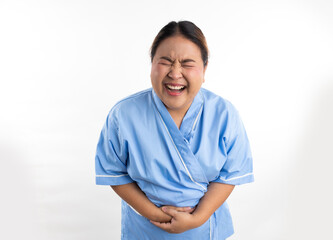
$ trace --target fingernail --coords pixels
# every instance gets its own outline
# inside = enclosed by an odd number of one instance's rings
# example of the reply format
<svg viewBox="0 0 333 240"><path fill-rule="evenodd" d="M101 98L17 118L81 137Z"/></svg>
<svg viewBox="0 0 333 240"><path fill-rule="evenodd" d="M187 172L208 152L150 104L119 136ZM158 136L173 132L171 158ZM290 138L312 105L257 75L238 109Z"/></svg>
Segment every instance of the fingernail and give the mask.
<svg viewBox="0 0 333 240"><path fill-rule="evenodd" d="M162 210L165 211L166 211L167 208L166 207L162 207Z"/></svg>

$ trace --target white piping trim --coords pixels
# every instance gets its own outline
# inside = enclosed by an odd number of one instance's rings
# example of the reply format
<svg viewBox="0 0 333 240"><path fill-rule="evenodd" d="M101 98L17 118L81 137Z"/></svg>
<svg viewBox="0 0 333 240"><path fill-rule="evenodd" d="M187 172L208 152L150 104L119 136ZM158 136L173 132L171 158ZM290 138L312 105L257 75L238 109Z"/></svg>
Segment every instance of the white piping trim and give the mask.
<svg viewBox="0 0 333 240"><path fill-rule="evenodd" d="M230 181L241 178L251 175L253 175L253 173L249 173L247 174L246 174L242 176L232 178L225 180L227 179L223 179L220 177L221 180L226 181Z"/></svg>
<svg viewBox="0 0 333 240"><path fill-rule="evenodd" d="M165 128L166 129L169 136L172 141L173 144L177 152L178 156L179 156L186 171L191 180L196 184L202 188L206 191L206 188L200 184L195 181L194 180L191 175L187 167L184 162L182 157L179 152L178 149L175 144L172 137L171 136L167 127L160 113L159 112L160 111L157 111Z"/></svg>
<svg viewBox="0 0 333 240"><path fill-rule="evenodd" d="M96 175L96 177L119 177L126 176L129 174L124 174L120 175Z"/></svg>
<svg viewBox="0 0 333 240"><path fill-rule="evenodd" d="M199 112L198 112L197 116L195 120L191 131L193 131L194 128L198 120L198 119L203 107L203 103L202 105Z"/></svg>
<svg viewBox="0 0 333 240"><path fill-rule="evenodd" d="M201 91L199 92L202 98L203 102L199 111L195 120L191 131L193 131L194 128L198 120L200 114L203 108L204 104L204 99L202 95Z"/></svg>

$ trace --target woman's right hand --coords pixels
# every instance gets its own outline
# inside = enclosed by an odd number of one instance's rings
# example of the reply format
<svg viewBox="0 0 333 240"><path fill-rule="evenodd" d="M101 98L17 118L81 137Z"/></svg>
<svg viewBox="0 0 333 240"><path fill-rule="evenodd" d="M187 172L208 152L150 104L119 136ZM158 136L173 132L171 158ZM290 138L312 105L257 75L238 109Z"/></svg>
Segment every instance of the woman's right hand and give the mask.
<svg viewBox="0 0 333 240"><path fill-rule="evenodd" d="M167 207L167 208L175 210L179 212L185 212L192 213L195 209L195 207L191 208L192 207L179 207L171 206L165 205L167 206L161 206L163 207Z"/></svg>

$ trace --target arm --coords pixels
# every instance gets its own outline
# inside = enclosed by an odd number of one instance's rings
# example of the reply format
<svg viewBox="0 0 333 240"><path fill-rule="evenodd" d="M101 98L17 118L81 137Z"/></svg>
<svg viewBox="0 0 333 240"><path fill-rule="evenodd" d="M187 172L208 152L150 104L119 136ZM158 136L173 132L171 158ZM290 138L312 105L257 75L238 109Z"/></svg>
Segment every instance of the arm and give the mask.
<svg viewBox="0 0 333 240"><path fill-rule="evenodd" d="M112 186L111 187L120 197L130 205L138 212L143 216L149 219L150 220L152 220L160 222L167 222L171 220L171 217L165 213L159 208L154 205L147 197L138 186L136 183L130 183L128 184Z"/></svg>
<svg viewBox="0 0 333 240"><path fill-rule="evenodd" d="M138 212L143 216L151 220L158 222L169 222L172 217L161 210L161 208L156 207L147 197L138 186L136 183L130 183L128 184L112 186L111 187L120 197L130 205ZM180 207L168 206L168 208L181 212L185 212L192 213L194 209L187 207Z"/></svg>
<svg viewBox="0 0 333 240"><path fill-rule="evenodd" d="M197 227L201 225L207 221L210 217L226 200L229 196L233 190L235 186L233 185L226 184L214 182L215 183L210 183L208 190L200 201L196 209L193 214L196 218L199 225L195 226Z"/></svg>
<svg viewBox="0 0 333 240"><path fill-rule="evenodd" d="M171 209L167 207L163 207L162 210L169 215L172 216L171 222L165 223L154 221L150 221L155 225L168 232L173 233L180 233L200 226L207 221L210 217L225 201L229 196L234 188L234 185L230 185L221 183L210 183L207 191L201 199L194 212L191 214L185 212L181 212Z"/></svg>

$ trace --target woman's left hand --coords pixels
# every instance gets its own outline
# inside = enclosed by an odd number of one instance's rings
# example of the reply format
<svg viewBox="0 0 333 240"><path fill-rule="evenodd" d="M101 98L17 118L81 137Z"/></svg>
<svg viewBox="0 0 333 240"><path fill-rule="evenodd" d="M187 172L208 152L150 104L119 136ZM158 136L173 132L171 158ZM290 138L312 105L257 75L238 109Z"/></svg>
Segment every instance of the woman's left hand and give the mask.
<svg viewBox="0 0 333 240"><path fill-rule="evenodd" d="M151 223L167 232L172 233L181 233L188 230L199 226L198 222L196 220L195 216L190 213L191 212L182 211L178 211L170 207L162 207L162 211L171 216L172 218L170 222L163 223L152 221L151 222Z"/></svg>

